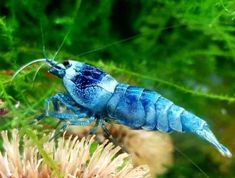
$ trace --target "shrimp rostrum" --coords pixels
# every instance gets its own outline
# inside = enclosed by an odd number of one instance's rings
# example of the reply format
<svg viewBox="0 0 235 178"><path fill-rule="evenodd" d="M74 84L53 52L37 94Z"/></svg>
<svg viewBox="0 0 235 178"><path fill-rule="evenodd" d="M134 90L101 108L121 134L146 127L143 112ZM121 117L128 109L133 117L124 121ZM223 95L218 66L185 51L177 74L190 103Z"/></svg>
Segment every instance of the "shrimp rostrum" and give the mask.
<svg viewBox="0 0 235 178"><path fill-rule="evenodd" d="M93 122L97 122L93 128L94 134L97 127L100 126L105 129L105 123L114 121L116 123L124 125L134 129L141 129L153 131L170 132L174 131L187 133L187 132L195 134L211 143L223 156L229 157L233 156L226 147L220 144L209 127L206 121L187 111L183 108L174 104L173 102L165 98L158 93L154 91L143 88L120 83L110 75L95 67L87 64L72 60L67 60L61 63L58 63L53 60L47 59L37 59L20 68L15 74L13 78L22 70L26 67L37 62L45 62L49 67L49 73L55 75L63 80L63 84L66 90L66 93L59 93L49 98L45 102L45 112L37 119L39 120L45 117L51 117L56 118L63 122L63 125L60 130L62 133L69 125L87 125ZM59 112L59 107L61 105L67 109L63 112ZM54 107L50 109L50 104Z"/></svg>

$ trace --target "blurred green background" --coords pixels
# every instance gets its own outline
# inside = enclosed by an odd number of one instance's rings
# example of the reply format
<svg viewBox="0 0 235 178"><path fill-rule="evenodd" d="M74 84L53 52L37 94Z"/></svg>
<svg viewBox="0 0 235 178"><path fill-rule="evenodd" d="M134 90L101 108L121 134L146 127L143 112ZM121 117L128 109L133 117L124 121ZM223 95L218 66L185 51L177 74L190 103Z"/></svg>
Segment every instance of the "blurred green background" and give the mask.
<svg viewBox="0 0 235 178"><path fill-rule="evenodd" d="M116 0L78 1L74 0L62 1L43 0L39 1L23 0L0 0L0 101L0 130L24 126L39 113L43 110L43 102L46 98L63 89L61 82L56 78L46 73L47 69L43 68L33 83L34 73L38 70L36 66L26 69L11 83L10 79L14 71L24 64L34 59L43 57L43 47L48 57L53 57L64 39L64 44L56 57L57 61L70 58L95 65L110 73L120 81L153 89L180 105L193 112L207 121L220 141L235 154L235 122L234 118L235 110L235 69L235 1L231 0L153 0L149 1L143 0ZM172 135L176 148L174 164L163 177L196 177L207 177L195 165L199 167L210 177L224 177L232 178L235 174L235 165L234 158L230 159L223 158L216 150L207 143L192 135L174 133ZM37 127L38 130L44 132L45 128ZM47 120L49 126L52 120Z"/></svg>

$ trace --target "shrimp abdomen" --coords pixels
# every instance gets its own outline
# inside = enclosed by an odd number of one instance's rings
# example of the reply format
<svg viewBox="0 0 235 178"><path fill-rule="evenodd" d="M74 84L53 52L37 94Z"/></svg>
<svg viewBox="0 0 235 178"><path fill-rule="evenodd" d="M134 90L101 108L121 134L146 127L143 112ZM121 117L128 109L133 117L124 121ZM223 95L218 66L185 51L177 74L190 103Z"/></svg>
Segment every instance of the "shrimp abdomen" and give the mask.
<svg viewBox="0 0 235 178"><path fill-rule="evenodd" d="M118 84L116 87L114 92L107 104L107 115L118 123L125 125L135 129L154 130L158 130L162 132L169 132L173 131L182 132L190 132L195 134L208 141L215 147L224 155L229 156L230 158L231 154L228 149L218 142L212 131L209 128L206 121L187 111L183 108L174 104L173 102L163 97L159 94L157 92L138 87L131 86L127 84Z"/></svg>

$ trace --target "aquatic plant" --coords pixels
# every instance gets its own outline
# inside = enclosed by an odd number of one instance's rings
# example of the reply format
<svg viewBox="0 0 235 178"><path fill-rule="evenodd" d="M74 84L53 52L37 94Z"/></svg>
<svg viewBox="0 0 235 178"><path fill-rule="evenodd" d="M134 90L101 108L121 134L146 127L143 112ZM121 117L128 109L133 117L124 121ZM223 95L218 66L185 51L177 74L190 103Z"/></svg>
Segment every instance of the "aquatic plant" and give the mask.
<svg viewBox="0 0 235 178"><path fill-rule="evenodd" d="M14 178L18 178L22 177L27 178L66 177L76 177L81 178L102 177L125 178L150 177L147 166L139 166L134 168L128 154L124 153L118 154L120 147L116 147L111 143L104 141L101 145L97 145L94 141L94 137L89 138L84 138L80 140L76 137L71 136L67 139L64 137L58 139L58 143L54 142L48 142L48 138L52 136L50 133L49 137L44 135L44 140L43 149L52 161L48 164L48 160L40 154L40 149L25 135L22 140L19 133L16 129L11 131L2 131L1 133L3 141L3 145L4 151L0 152L0 177L5 178L9 177ZM11 135L11 140L8 136Z"/></svg>
<svg viewBox="0 0 235 178"><path fill-rule="evenodd" d="M125 153L127 151L130 155L134 165L137 166L145 164L149 166L152 176L161 175L166 172L168 168L172 166L173 162L173 155L174 147L171 139L169 135L170 134L166 134L158 132L153 132L138 130L133 130L125 126L114 124L107 126L108 130L110 131L111 135L110 139L115 141L115 143L123 147L122 148ZM79 138L89 135L90 130L92 127L92 125L88 126L74 126L70 127L67 133L69 136L70 134L79 136ZM96 137L98 141L102 143L106 138L104 134L102 129L98 129Z"/></svg>

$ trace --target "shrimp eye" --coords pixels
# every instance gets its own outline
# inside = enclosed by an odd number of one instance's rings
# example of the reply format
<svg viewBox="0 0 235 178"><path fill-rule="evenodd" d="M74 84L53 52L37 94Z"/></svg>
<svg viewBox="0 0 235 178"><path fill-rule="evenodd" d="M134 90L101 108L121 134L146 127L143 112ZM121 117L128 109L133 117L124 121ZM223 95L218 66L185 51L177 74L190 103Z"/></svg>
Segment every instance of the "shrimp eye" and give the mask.
<svg viewBox="0 0 235 178"><path fill-rule="evenodd" d="M64 60L62 63L67 69L70 65L69 61L67 60Z"/></svg>

